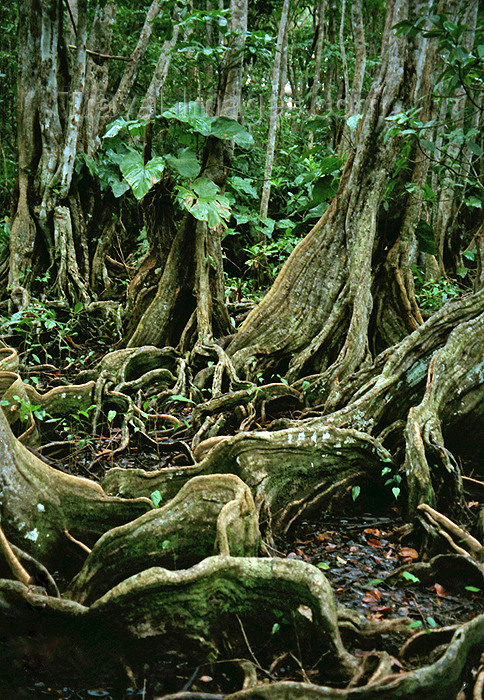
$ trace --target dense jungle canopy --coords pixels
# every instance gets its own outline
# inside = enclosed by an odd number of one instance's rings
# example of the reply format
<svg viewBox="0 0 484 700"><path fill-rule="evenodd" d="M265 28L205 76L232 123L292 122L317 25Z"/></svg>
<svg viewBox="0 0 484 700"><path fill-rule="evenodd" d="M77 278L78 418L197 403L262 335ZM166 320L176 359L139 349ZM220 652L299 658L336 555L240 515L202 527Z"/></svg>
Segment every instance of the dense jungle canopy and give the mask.
<svg viewBox="0 0 484 700"><path fill-rule="evenodd" d="M278 543L300 523L327 513L382 513L401 518L393 536L412 556L393 579L484 592L484 181L484 9L478 0L152 0L20 0L2 6L0 161L0 686L4 697L34 697L33 683L54 689L110 686L119 698L145 694L147 673L156 678L159 698L481 698L484 686L484 615L477 614L450 627L418 629L408 616L365 615L338 602L323 569L278 551ZM214 693L191 687L197 675L218 666L230 681ZM162 684L173 667L186 669L185 682ZM293 675L279 672L283 659L296 666Z"/></svg>

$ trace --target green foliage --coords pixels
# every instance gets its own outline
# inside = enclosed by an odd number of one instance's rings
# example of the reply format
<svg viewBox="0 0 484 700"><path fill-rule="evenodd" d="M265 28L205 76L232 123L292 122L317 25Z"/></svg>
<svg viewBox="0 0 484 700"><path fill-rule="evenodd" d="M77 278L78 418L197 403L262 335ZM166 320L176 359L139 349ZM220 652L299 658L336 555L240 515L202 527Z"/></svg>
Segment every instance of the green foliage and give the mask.
<svg viewBox="0 0 484 700"><path fill-rule="evenodd" d="M178 194L177 198L179 202L192 216L201 221L206 221L209 226L213 228L221 224L224 225L231 217L230 203L226 197L220 194L220 188L210 180L201 176L192 183L191 190L181 186L176 187Z"/></svg>
<svg viewBox="0 0 484 700"><path fill-rule="evenodd" d="M419 107L388 117L387 121L392 124L385 134L385 141L398 134L403 140L406 156L411 155L407 145L418 148L432 163L431 172L437 175L440 186L451 187L470 211L483 208L484 191L478 169L473 168L473 159L481 158L483 152L481 134L469 116L473 108L481 109L478 105L482 88L482 74L484 51L482 40L482 27L477 28L477 41L474 51L464 45L464 38L470 29L461 21L452 21L446 13L434 14L430 13L400 22L394 27L396 34L403 34L413 37L420 33L427 37L437 39L442 63L442 69L436 80L434 99L438 101L446 99L448 106L444 131L433 121L424 123L418 119ZM421 188L412 183L405 186L410 194L419 194L424 200L432 203L436 201L436 193L425 183ZM468 99L467 113L454 114L452 110L453 99L464 92ZM423 252L434 252L421 246Z"/></svg>
<svg viewBox="0 0 484 700"><path fill-rule="evenodd" d="M183 177L190 179L197 177L199 175L201 167L197 157L196 153L189 148L182 148L178 150L177 156L168 153L165 156L166 161L170 167Z"/></svg>
<svg viewBox="0 0 484 700"><path fill-rule="evenodd" d="M84 308L83 302L77 302L72 309L67 310L50 308L47 303L33 298L29 305L11 315L0 315L0 335L5 339L22 354L23 363L36 365L51 362L53 358L64 358L66 363L70 364L72 360L70 356L75 348L78 361L82 364L84 360L74 342L74 338L81 334L84 339L91 336L91 344L93 339L102 345L102 336L109 337L109 344L116 335L117 330L114 326L114 320L100 320L91 317ZM91 356L95 351L91 348L85 357Z"/></svg>
<svg viewBox="0 0 484 700"><path fill-rule="evenodd" d="M403 571L401 575L404 579L412 583L419 583L420 579L411 573L406 571Z"/></svg>
<svg viewBox="0 0 484 700"><path fill-rule="evenodd" d="M83 160L92 176L99 178L101 191L109 187L115 197L121 197L129 188L136 199L141 200L154 185L161 181L166 170L181 183L176 186L176 200L182 209L189 211L196 219L207 222L210 227L225 225L231 216L230 201L211 180L199 176L201 165L197 154L198 144L193 135L234 141L238 145L248 149L254 142L247 130L234 120L223 117L209 117L198 102L178 103L154 121L166 124L174 123L183 128L177 141L192 141L189 145L177 148L176 155L164 149L163 155L155 155L145 164L142 151L142 142L146 132L146 121L138 119L128 121L121 117L109 124L103 138L105 147L95 160L84 156ZM243 179L239 178L240 182L234 182L235 189L244 187ZM158 138L158 146L164 147ZM246 182L245 191L250 186Z"/></svg>
<svg viewBox="0 0 484 700"><path fill-rule="evenodd" d="M246 129L235 120L225 117L209 117L201 105L197 102L181 102L174 105L171 109L164 112L162 116L169 121L174 120L183 123L191 132L200 134L205 137L212 136L220 139L233 141L239 146L243 148L251 148L254 143L253 137Z"/></svg>
<svg viewBox="0 0 484 700"><path fill-rule="evenodd" d="M138 200L143 198L153 185L160 181L165 167L165 160L160 157L154 157L145 164L141 153L131 148L130 148L121 160L119 165L122 175L131 188L134 195Z"/></svg>
<svg viewBox="0 0 484 700"><path fill-rule="evenodd" d="M436 250L434 234L432 226L427 221L420 220L417 224L415 231L418 247L421 252L435 255Z"/></svg>
<svg viewBox="0 0 484 700"><path fill-rule="evenodd" d="M425 311L433 312L440 308L447 300L460 297L463 291L460 285L452 279L442 277L437 280L432 279L426 280L421 268L414 266L413 268L416 296L419 307Z"/></svg>
<svg viewBox="0 0 484 700"><path fill-rule="evenodd" d="M43 420L46 414L42 408L41 404L32 404L28 401L14 394L13 399L15 403L11 403L8 399L0 399L0 406L7 408L15 408L18 412L20 421L23 422L33 414L38 420Z"/></svg>
<svg viewBox="0 0 484 700"><path fill-rule="evenodd" d="M158 490L156 490L150 494L150 498L152 501L155 507L156 508L160 507L163 498L161 492Z"/></svg>

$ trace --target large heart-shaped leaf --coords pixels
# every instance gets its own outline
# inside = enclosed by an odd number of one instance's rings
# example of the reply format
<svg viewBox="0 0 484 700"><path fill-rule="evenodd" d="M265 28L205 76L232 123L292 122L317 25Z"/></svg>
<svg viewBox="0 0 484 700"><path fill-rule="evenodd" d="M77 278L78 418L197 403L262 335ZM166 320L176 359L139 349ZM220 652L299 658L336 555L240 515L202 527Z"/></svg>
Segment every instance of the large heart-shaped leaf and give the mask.
<svg viewBox="0 0 484 700"><path fill-rule="evenodd" d="M200 164L195 153L188 148L184 148L178 150L178 158L171 154L166 154L165 158L169 166L171 167L184 177L191 178L196 177L200 171Z"/></svg>
<svg viewBox="0 0 484 700"><path fill-rule="evenodd" d="M200 197L208 199L212 199L216 197L219 191L219 187L213 182L207 178L201 177L195 180L192 185L192 188Z"/></svg>
<svg viewBox="0 0 484 700"><path fill-rule="evenodd" d="M148 161L144 166L142 154L131 149L123 158L120 163L120 168L124 178L128 183L134 195L138 200L142 199L153 185L160 181L165 165L165 160L161 157L156 157Z"/></svg>
<svg viewBox="0 0 484 700"><path fill-rule="evenodd" d="M167 119L174 120L187 124L192 130L207 137L211 132L211 120L206 113L202 106L197 102L177 102L171 109L164 112L162 116Z"/></svg>
<svg viewBox="0 0 484 700"><path fill-rule="evenodd" d="M254 140L251 134L241 125L236 120L221 116L219 117L213 118L211 126L211 135L224 140L233 140L238 145L244 148L249 148L253 146Z"/></svg>

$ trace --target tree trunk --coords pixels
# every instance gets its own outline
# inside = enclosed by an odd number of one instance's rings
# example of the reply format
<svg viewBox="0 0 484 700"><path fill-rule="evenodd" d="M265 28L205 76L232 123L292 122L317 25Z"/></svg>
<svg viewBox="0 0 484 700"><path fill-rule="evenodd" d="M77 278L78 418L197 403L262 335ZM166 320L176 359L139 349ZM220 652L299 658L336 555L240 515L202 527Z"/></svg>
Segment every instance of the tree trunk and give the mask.
<svg viewBox="0 0 484 700"><path fill-rule="evenodd" d="M321 69L323 46L326 34L325 29L326 0L320 0L318 11L317 37L315 53L315 60L313 80L311 92L311 98L308 116L309 121L317 112L317 101L318 93L321 87L320 81L321 77ZM314 132L310 130L308 147L309 146L310 150L313 146L314 140Z"/></svg>
<svg viewBox="0 0 484 700"><path fill-rule="evenodd" d="M211 341L213 337L229 335L232 325L225 306L223 279L223 269L220 227L210 228L205 221L196 221L188 215L173 235L169 246L163 248L170 251L162 265L162 271L155 294L143 311L127 342L129 348L149 344L157 345L182 343L184 348L194 344L194 337L203 344ZM243 51L247 26L247 0L233 0L231 4L232 16L233 45L227 53L221 83L224 89L216 101L220 106L220 116L237 119L240 107L243 69ZM201 176L210 179L223 193L233 153L233 144L209 136L205 147ZM136 299L132 302L136 318L139 312ZM158 215L155 208L154 222L156 226Z"/></svg>
<svg viewBox="0 0 484 700"><path fill-rule="evenodd" d="M268 294L250 314L228 349L237 369L244 368L250 377L262 369L269 375L289 371L287 375L294 379L300 373L328 371L329 386L335 388L342 380L369 360L372 350L393 342L415 329L421 320L411 290L400 279L408 280L407 268L392 265L392 273L397 282L398 296L394 300L388 286L378 293L390 308L383 328L372 324L372 310L375 305L373 282L376 271L386 261L388 245L399 239L398 223L394 222L390 241L385 235L385 212L381 206L391 173L400 154L399 138L386 138L386 118L401 111L427 93L429 76L434 63L434 47L430 39L410 40L401 36L394 36L391 26L415 12L413 4L403 0L389 5L383 41L381 65L369 95L357 130L355 151L349 154L338 192L320 221L292 253ZM413 229L409 225L404 244L407 249L412 246Z"/></svg>
<svg viewBox="0 0 484 700"><path fill-rule="evenodd" d="M264 179L261 197L260 208L260 216L265 219L268 213L268 209L271 186L270 180L273 168L278 117L278 105L280 92L281 68L281 61L284 48L283 43L286 32L286 26L288 18L290 0L284 0L279 25L272 72L271 79L271 95L269 107L269 126L264 174Z"/></svg>

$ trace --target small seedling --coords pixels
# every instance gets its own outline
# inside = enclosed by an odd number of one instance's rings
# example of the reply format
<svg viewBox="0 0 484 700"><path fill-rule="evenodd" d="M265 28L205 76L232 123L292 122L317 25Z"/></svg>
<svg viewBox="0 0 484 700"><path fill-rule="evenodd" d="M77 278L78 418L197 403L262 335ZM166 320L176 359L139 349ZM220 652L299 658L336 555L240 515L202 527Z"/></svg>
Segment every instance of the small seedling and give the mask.
<svg viewBox="0 0 484 700"><path fill-rule="evenodd" d="M405 570L402 574L402 578L403 578L413 583L419 583L420 579L411 573Z"/></svg>
<svg viewBox="0 0 484 700"><path fill-rule="evenodd" d="M162 495L160 491L156 490L150 494L150 498L157 509L159 507L161 502L162 502Z"/></svg>

